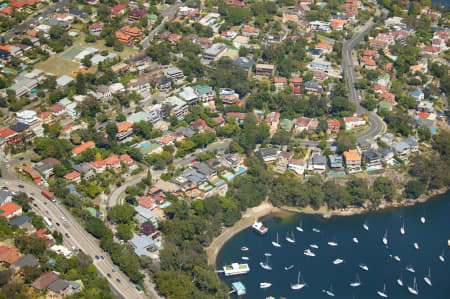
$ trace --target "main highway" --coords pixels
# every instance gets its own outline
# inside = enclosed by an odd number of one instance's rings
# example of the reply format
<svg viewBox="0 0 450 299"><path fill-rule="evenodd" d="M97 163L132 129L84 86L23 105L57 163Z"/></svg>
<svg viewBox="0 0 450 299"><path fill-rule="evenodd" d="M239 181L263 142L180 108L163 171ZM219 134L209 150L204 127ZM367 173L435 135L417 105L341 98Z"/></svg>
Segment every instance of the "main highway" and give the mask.
<svg viewBox="0 0 450 299"><path fill-rule="evenodd" d="M379 116L361 106L361 96L359 91L356 87L356 78L352 54L352 51L355 46L361 42L365 35L369 33L372 28L375 24L372 17L368 22L355 33L352 38L344 43L342 53L342 61L346 83L349 90L349 99L355 104L357 108L356 112L359 114L364 114L368 116L369 122L369 128L357 135L357 141L363 141L369 139L373 139L379 136L385 129L385 125ZM381 11L377 10L377 15L379 15Z"/></svg>
<svg viewBox="0 0 450 299"><path fill-rule="evenodd" d="M86 254L92 257L94 264L101 275L107 279L115 292L124 298L147 298L145 294L136 289L136 285L129 280L126 275L115 266L109 257L109 254L102 250L98 245L98 241L92 236L75 220L67 209L59 202L54 203L41 195L41 189L37 186L29 182L17 179L2 179L0 181L0 187L8 187L10 191L24 192L33 197L32 210L37 214L43 217L45 216L49 218L53 224L53 228L64 234L64 243L69 249L73 246L81 250ZM61 217L64 216L65 220Z"/></svg>

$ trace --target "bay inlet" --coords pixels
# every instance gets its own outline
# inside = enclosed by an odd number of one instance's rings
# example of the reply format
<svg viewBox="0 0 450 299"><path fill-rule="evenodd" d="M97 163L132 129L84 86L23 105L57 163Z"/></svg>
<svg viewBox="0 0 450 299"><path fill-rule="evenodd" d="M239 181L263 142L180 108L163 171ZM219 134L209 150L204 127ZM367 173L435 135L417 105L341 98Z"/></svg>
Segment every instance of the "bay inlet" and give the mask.
<svg viewBox="0 0 450 299"><path fill-rule="evenodd" d="M446 299L450 298L450 248L447 243L450 238L450 192L410 207L385 209L374 213L350 216L337 216L327 219L317 215L296 214L286 217L284 212L281 218L275 213L261 218L265 226L269 227L269 232L262 237L249 228L238 233L223 246L217 257L216 264L217 269L234 262L249 263L250 272L245 275L226 277L219 273L228 286L237 281L241 281L245 286L247 294L239 298L265 298L271 296L278 298L328 298L324 290L332 290L336 298L380 298L376 291L383 291L383 286L386 285L385 293L391 298L421 298ZM301 274L301 280L308 285L297 291L290 288L291 284L296 284L299 270ZM270 253L270 271L262 269L259 264L266 261L265 253ZM414 276L417 282L418 297L408 292L408 286L413 286ZM308 248L317 255L313 257L304 255L304 250ZM278 232L280 247L274 247L271 242L275 240ZM271 287L260 289L261 282L272 283ZM295 243L287 242L285 237L295 235ZM357 288L349 285L356 281L362 282ZM429 276L433 286L425 282L424 278ZM359 264L366 264L368 271L362 269ZM303 233L295 229L301 223ZM403 287L399 286L397 279L402 279ZM249 247L248 251L240 251L243 246ZM363 223L367 223L369 230L363 229ZM412 267L415 272L407 271L406 267ZM440 260L441 254L445 259L445 263ZM382 241L386 235L387 245ZM250 260L241 260L244 255ZM421 217L425 218L425 223L421 223ZM338 244L330 247L329 242ZM335 264L336 259L344 262ZM314 233L313 228L321 231ZM310 247L314 243L318 248ZM402 226L405 233L401 233ZM413 243L417 243L418 250ZM358 244L353 239L357 238Z"/></svg>

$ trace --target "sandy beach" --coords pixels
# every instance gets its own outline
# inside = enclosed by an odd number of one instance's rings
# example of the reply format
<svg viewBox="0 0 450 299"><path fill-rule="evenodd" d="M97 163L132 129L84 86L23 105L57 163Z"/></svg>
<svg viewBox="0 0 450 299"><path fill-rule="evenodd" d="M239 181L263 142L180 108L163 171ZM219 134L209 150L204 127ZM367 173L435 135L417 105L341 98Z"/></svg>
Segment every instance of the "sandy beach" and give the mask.
<svg viewBox="0 0 450 299"><path fill-rule="evenodd" d="M220 250L226 242L230 239L236 234L252 225L255 220L271 213L281 211L280 209L275 207L268 201L265 201L256 207L247 209L244 213L241 219L237 222L231 227L224 229L220 235L214 239L212 243L205 249L208 257L208 264L215 264L217 256Z"/></svg>
<svg viewBox="0 0 450 299"><path fill-rule="evenodd" d="M377 211L388 208L403 207L414 205L414 204L424 202L433 197L447 192L449 188L442 188L423 195L417 199L413 200L404 200L400 202L384 202L376 208L366 208L354 207L338 210L328 210L326 206L323 206L316 210L309 206L304 208L287 207L275 208L270 202L265 201L258 206L253 208L247 209L240 220L231 227L224 229L220 235L214 239L210 245L205 249L208 257L208 264L214 265L218 254L223 245L236 234L250 226L253 222L259 218L272 213L281 211L297 213L314 214L321 215L326 218L329 218L333 216L348 216L365 213Z"/></svg>

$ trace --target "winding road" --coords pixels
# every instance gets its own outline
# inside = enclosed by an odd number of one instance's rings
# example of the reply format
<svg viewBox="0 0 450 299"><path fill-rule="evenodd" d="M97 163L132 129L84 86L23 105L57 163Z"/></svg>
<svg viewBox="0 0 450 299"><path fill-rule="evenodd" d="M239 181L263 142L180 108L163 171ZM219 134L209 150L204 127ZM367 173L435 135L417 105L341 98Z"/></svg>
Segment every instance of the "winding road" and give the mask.
<svg viewBox="0 0 450 299"><path fill-rule="evenodd" d="M375 24L372 17L360 30L353 35L352 38L344 43L342 53L343 56L342 61L347 87L349 90L349 98L357 107L356 111L359 115L364 114L368 116L369 122L369 128L357 135L357 141L363 141L369 139L374 139L384 132L385 128L385 125L381 118L375 113L368 110L361 106L361 98L359 90L355 87L356 78L352 55L353 48L362 41L364 37L372 28ZM381 14L378 9L376 15Z"/></svg>

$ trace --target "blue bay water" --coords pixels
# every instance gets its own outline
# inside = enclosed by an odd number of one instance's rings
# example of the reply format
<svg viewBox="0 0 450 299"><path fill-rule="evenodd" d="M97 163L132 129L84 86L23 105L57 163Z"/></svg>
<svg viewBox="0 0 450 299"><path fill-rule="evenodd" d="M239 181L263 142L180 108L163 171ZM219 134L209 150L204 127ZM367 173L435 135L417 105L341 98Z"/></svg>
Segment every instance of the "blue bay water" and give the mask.
<svg viewBox="0 0 450 299"><path fill-rule="evenodd" d="M328 298L322 291L331 287L337 298L381 298L376 294L386 283L386 292L389 297L398 299L407 298L446 299L450 298L450 247L446 244L450 237L450 192L424 203L405 208L397 208L369 214L325 219L319 216L298 214L283 219L271 214L261 219L270 231L262 237L249 229L242 231L225 244L217 258L217 267L234 262L247 262L251 271L246 275L227 277L219 274L230 288L232 282L241 281L247 289L247 295L239 298L265 298L269 296L291 298ZM301 279L309 285L300 291L292 291L289 284L297 282L297 272L301 271ZM265 260L265 252L273 254L270 260L273 271L263 270L258 263ZM406 288L411 285L416 276L419 292L418 296L411 295ZM317 254L313 257L304 256L303 251L312 243L317 244L319 249L310 249ZM285 241L286 233L294 230L296 243L292 244ZM356 289L348 285L354 281L358 272L362 285ZM275 239L278 231L282 248L274 248L271 243ZM428 286L424 280L430 266L432 287ZM266 289L259 289L259 282L271 282L273 287ZM384 246L381 239L387 230L388 247ZM294 229L302 220L304 232L299 232ZM406 265L411 265L416 269L414 274L405 270ZM402 275L404 285L402 289L395 281ZM336 266L332 263L337 258L344 259L344 263ZM366 264L370 271L364 271L358 267L360 263ZM438 260L444 248L446 262ZM406 233L403 237L399 231L404 222ZM338 247L330 247L326 242L337 241ZM285 272L284 267L293 264L295 268ZM370 231L365 231L362 226L366 220ZM239 249L246 245L250 250L244 253ZM311 232L313 227L320 228L320 233ZM250 261L241 261L242 256L250 257ZM352 241L353 237L359 238L359 245ZM426 216L426 223L422 224L419 219ZM416 250L413 246L415 241L421 249ZM401 262L396 261L392 256L400 256Z"/></svg>

